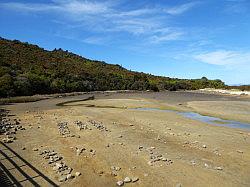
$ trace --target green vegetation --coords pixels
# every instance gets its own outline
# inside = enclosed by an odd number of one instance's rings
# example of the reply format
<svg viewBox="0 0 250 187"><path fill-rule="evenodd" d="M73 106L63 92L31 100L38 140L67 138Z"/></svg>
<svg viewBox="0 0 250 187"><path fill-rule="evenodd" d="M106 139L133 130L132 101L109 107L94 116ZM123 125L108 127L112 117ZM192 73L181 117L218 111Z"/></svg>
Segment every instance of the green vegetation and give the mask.
<svg viewBox="0 0 250 187"><path fill-rule="evenodd" d="M119 65L113 65L99 61L91 60L61 49L55 49L52 51L48 51L41 48L36 45L25 43L15 40L12 41L0 38L0 97L23 96L27 96L37 94L50 94L57 93L76 92L114 90L151 90L155 91L164 90L164 89L173 91L181 89L191 90L209 87L216 88L221 88L225 86L221 80L209 80L204 77L200 79L186 80L188 79L176 79L131 71L124 68Z"/></svg>
<svg viewBox="0 0 250 187"><path fill-rule="evenodd" d="M235 89L243 91L250 91L250 85L241 85L239 86L226 86L226 89Z"/></svg>

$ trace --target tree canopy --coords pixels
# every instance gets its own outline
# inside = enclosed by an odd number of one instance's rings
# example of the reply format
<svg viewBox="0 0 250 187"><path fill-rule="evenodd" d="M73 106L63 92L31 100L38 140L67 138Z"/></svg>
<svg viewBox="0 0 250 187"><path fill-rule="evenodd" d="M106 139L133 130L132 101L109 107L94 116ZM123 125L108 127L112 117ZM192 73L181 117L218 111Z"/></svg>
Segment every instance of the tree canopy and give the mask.
<svg viewBox="0 0 250 187"><path fill-rule="evenodd" d="M101 61L91 60L61 49L55 49L52 51L45 50L35 45L21 42L17 40L9 40L0 38L0 97L19 96L39 94L62 93L66 92L85 91L124 90L150 90L157 91L166 89L167 90L172 90L187 89L185 90L197 89L209 87L216 88L221 88L226 85L220 80L209 80L205 77L198 79L179 79L152 75L128 70L119 65L108 64Z"/></svg>

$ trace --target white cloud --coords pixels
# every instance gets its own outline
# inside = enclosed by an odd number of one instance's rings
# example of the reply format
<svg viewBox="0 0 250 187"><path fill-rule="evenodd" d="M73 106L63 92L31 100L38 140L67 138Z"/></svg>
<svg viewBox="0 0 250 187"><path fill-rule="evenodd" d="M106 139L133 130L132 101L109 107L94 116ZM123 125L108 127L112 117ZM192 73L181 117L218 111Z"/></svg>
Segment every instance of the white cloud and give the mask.
<svg viewBox="0 0 250 187"><path fill-rule="evenodd" d="M238 65L250 65L250 52L229 51L226 50L217 50L219 51L210 52L199 54L194 56L195 59L202 62L210 64L219 65L231 66Z"/></svg>
<svg viewBox="0 0 250 187"><path fill-rule="evenodd" d="M144 40L154 43L158 43L168 41L179 40L183 33L183 31L170 31L171 26L168 20L169 15L179 15L189 10L197 4L197 2L188 3L169 8L157 7L147 8L143 7L125 10L120 7L120 1L113 1L109 0L105 1L94 1L86 0L82 1L78 0L52 0L52 3L20 3L14 2L4 3L0 3L0 7L7 9L23 12L28 12L44 14L49 12L57 17L52 19L61 22L65 22L69 29L73 28L91 32L93 34L98 33L98 37L102 33L103 35L112 33L117 34L115 33L125 32L139 37L143 36ZM86 41L91 43L92 39Z"/></svg>
<svg viewBox="0 0 250 187"><path fill-rule="evenodd" d="M1 7L18 11L29 12L45 12L45 11L49 12L53 11L62 12L66 12L72 14L95 14L102 13L108 11L109 7L109 4L105 3L99 3L87 1L83 1L74 0L70 1L54 1L54 3L43 4L35 3L15 3L17 2L1 3L0 5Z"/></svg>
<svg viewBox="0 0 250 187"><path fill-rule="evenodd" d="M85 43L93 44L98 45L102 45L103 43L107 43L108 39L107 41L107 38L99 37L90 37L86 38L82 40L81 41Z"/></svg>
<svg viewBox="0 0 250 187"><path fill-rule="evenodd" d="M188 3L177 6L165 9L165 12L172 15L177 15L182 14L187 11L189 10L198 4L198 2L192 2Z"/></svg>
<svg viewBox="0 0 250 187"><path fill-rule="evenodd" d="M168 33L160 36L158 35L152 36L151 39L152 43L157 43L169 41L175 40L179 40L180 38L183 34L182 32L170 32Z"/></svg>

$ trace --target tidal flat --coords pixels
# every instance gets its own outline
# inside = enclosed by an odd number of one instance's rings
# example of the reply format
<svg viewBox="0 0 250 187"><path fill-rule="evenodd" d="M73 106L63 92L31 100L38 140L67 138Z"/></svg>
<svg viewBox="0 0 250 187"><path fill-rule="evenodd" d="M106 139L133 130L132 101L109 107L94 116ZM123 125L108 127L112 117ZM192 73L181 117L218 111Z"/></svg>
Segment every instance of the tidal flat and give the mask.
<svg viewBox="0 0 250 187"><path fill-rule="evenodd" d="M17 121L24 129L8 135L1 134L1 140L15 136L13 140L6 144L18 154L57 185L64 186L116 186L120 184L126 186L233 186L250 186L250 131L247 129L227 127L225 123L217 126L181 115L180 112L191 112L206 116L235 121L250 125L250 97L232 96L181 91L177 92L167 92L109 93L88 94L59 98L55 98L28 103L21 103L1 106L9 112L1 120L7 120L15 126ZM23 186L32 186L31 180L23 180L23 176L16 169L10 172L20 181ZM35 178L35 182L42 186L52 185L40 175ZM5 159L1 162L8 168L12 168L12 163ZM30 176L35 174L28 168L25 172ZM149 108L158 110L134 110L138 108ZM169 110L174 112L163 112L159 110ZM3 143L0 148L4 152ZM14 130L10 128L8 132Z"/></svg>

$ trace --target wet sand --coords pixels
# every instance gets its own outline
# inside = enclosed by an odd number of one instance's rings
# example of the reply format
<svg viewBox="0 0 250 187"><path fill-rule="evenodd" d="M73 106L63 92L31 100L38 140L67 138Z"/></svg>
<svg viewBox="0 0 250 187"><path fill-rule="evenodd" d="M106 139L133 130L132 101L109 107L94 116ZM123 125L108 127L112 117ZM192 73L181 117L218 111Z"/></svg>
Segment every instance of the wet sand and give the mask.
<svg viewBox="0 0 250 187"><path fill-rule="evenodd" d="M162 93L147 93L95 94L95 100L83 101L69 103L64 106L57 106L58 103L82 99L92 96L92 94L79 96L44 100L33 103L28 103L5 106L13 115L9 118L19 118L26 130L17 132L15 141L7 145L14 150L57 184L63 186L116 186L116 182L122 180L126 177L132 178L138 177L138 181L123 184L126 186L175 186L181 184L181 186L250 186L250 131L214 126L184 117L175 113L169 112L131 110L130 108L146 107L151 108L169 109L181 111L195 111L229 119L249 122L249 99L245 98L186 92L164 92ZM63 182L58 182L58 175L38 152L45 149L52 149L63 155L63 161L73 168L72 173L79 171L83 175ZM74 137L65 137L59 134L57 125L61 122L67 122L70 133ZM74 122L78 120L86 123L90 129L80 130ZM90 124L92 119L103 125L108 131L101 130ZM86 148L78 157L76 147ZM47 183L38 177L36 181L43 186ZM22 185L30 187L29 181L25 181ZM122 168L115 172L112 166ZM35 147L39 151L32 151ZM22 150L23 146L27 149Z"/></svg>

